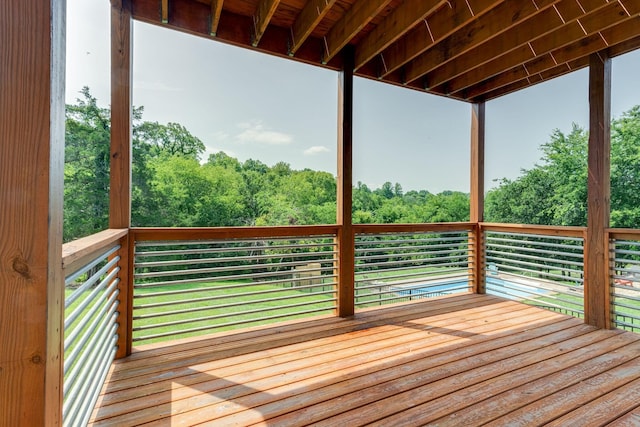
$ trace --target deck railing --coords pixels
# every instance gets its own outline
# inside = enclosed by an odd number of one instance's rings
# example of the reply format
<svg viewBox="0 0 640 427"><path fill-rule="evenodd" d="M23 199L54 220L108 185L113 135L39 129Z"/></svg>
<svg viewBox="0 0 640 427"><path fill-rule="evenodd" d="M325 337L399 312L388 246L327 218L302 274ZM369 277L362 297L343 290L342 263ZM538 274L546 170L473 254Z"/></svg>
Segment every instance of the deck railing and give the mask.
<svg viewBox="0 0 640 427"><path fill-rule="evenodd" d="M108 230L86 238L75 241L63 247L63 262L65 277L64 359L63 364L64 375L63 388L63 418L65 426L83 426L87 423L104 382L105 378L118 349L119 308L121 260L120 251L126 250L126 230Z"/></svg>
<svg viewBox="0 0 640 427"><path fill-rule="evenodd" d="M355 238L355 307L360 308L470 291L473 272L472 257L474 246L473 231L475 226L465 223L460 224L388 225L362 225L354 226Z"/></svg>
<svg viewBox="0 0 640 427"><path fill-rule="evenodd" d="M584 317L584 229L579 227L555 227L494 224L482 224L481 228L484 235L486 271L486 289L488 293L580 317Z"/></svg>
<svg viewBox="0 0 640 427"><path fill-rule="evenodd" d="M640 230L609 230L610 254L610 298L611 322L615 327L640 333Z"/></svg>
<svg viewBox="0 0 640 427"><path fill-rule="evenodd" d="M209 333L320 314L333 314L337 307L337 226L315 226L311 227L232 228L226 229L137 229L133 231L135 246L133 313L133 344L144 344L170 339L191 337Z"/></svg>

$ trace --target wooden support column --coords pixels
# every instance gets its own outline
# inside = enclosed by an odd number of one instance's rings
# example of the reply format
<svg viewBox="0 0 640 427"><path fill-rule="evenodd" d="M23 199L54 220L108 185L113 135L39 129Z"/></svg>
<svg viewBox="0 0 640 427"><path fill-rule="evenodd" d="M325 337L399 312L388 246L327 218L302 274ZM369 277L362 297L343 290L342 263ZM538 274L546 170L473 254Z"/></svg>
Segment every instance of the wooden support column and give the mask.
<svg viewBox="0 0 640 427"><path fill-rule="evenodd" d="M111 0L111 139L110 162L110 204L109 227L113 229L125 229L130 227L131 206L132 110L132 64L131 60L132 44L132 24L130 0ZM133 261L130 254L128 237L122 239L123 246L119 253L121 259L119 276L119 335L117 359L130 354L132 333L131 328L133 283L132 279Z"/></svg>
<svg viewBox="0 0 640 427"><path fill-rule="evenodd" d="M0 12L0 296L0 426L16 426L62 425L62 339L64 307L64 280L62 270L62 214L64 151L65 1L37 0L4 2Z"/></svg>
<svg viewBox="0 0 640 427"><path fill-rule="evenodd" d="M354 50L352 46L347 46L343 49L344 67L339 76L338 101L338 168L337 191L337 223L340 227L338 238L339 265L338 270L338 314L342 317L354 315L355 259L355 239L352 226L352 128L353 106L353 88Z"/></svg>
<svg viewBox="0 0 640 427"><path fill-rule="evenodd" d="M475 246L470 261L473 267L472 276L474 281L473 288L474 293L485 294L484 236L480 224L484 219L484 175L485 141L485 102L472 104L471 115L471 137L470 194L470 222L477 224L472 236Z"/></svg>
<svg viewBox="0 0 640 427"><path fill-rule="evenodd" d="M609 226L610 204L610 125L611 95L611 62L608 56L601 52L591 55L589 73L589 121L588 166L587 234L585 244L585 322L600 328L610 328L609 291L608 244L606 240L606 230Z"/></svg>

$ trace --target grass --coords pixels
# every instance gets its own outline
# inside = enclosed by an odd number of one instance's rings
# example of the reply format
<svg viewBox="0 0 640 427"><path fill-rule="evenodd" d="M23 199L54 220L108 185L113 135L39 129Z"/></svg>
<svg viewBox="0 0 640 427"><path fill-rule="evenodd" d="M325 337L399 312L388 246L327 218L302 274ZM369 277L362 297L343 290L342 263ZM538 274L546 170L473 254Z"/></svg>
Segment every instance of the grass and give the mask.
<svg viewBox="0 0 640 427"><path fill-rule="evenodd" d="M333 285L318 284L312 288L303 290L281 284L261 284L248 281L228 281L196 284L178 284L170 286L137 289L135 293L134 306L134 341L138 344L145 344L241 328L272 323L285 319L292 319L333 312L335 305L335 293L317 294L321 292L331 292ZM168 291L181 293L175 295L167 294ZM307 314L302 311L313 311Z"/></svg>

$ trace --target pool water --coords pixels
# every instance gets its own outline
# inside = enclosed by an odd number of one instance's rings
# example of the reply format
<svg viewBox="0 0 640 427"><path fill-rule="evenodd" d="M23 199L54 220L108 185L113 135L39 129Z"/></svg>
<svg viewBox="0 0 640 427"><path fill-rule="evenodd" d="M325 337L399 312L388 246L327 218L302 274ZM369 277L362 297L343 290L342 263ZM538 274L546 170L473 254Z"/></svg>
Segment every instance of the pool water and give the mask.
<svg viewBox="0 0 640 427"><path fill-rule="evenodd" d="M451 294L467 290L471 287L467 279L452 279L454 280L437 281L420 284L405 285L392 287L390 290L402 296L433 296ZM549 294L548 290L520 283L489 276L486 279L486 287L487 293L505 298L525 298L540 295Z"/></svg>

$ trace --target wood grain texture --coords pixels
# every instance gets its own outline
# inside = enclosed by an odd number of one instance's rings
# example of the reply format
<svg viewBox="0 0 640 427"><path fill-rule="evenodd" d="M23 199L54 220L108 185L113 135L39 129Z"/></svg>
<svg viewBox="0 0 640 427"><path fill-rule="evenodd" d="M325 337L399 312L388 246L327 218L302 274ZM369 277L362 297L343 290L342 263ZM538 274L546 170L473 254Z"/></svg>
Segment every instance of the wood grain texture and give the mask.
<svg viewBox="0 0 640 427"><path fill-rule="evenodd" d="M131 425L145 423L152 425L260 425L295 426L312 424L321 426L352 425L408 426L432 424L449 426L516 423L562 418L571 421L592 413L609 421L629 419L627 412L637 406L637 399L624 399L640 393L640 335L618 331L599 330L571 317L487 295L463 294L360 311L351 318L328 317L223 334L175 345L156 346L116 362L93 414L92 425ZM605 409L607 398L614 404Z"/></svg>
<svg viewBox="0 0 640 427"><path fill-rule="evenodd" d="M440 9L424 20L424 25L417 25L397 42L392 45L383 52L383 69L380 75L387 76L424 52L435 44L440 42L470 22L473 18L487 12L502 1L493 0L450 0L447 6Z"/></svg>
<svg viewBox="0 0 640 427"><path fill-rule="evenodd" d="M601 328L610 328L609 293L609 243L605 236L609 226L610 206L610 130L611 108L611 60L603 53L591 55L589 79L589 124L587 202L587 237L585 243L584 279L585 287L585 322Z"/></svg>
<svg viewBox="0 0 640 427"><path fill-rule="evenodd" d="M259 0L256 12L253 18L254 24L254 31L252 37L252 44L255 48L259 43L267 28L271 19L277 8L281 0Z"/></svg>
<svg viewBox="0 0 640 427"><path fill-rule="evenodd" d="M109 229L98 233L66 243L62 247L62 266L66 276L72 273L82 266L87 264L87 261L94 259L101 252L106 251L106 249L127 235L128 229Z"/></svg>
<svg viewBox="0 0 640 427"><path fill-rule="evenodd" d="M485 230L489 231L510 232L532 234L546 234L558 236L576 237L581 238L585 237L586 227L564 226L551 226L537 225L515 224L508 224L488 223L484 222L479 225Z"/></svg>
<svg viewBox="0 0 640 427"><path fill-rule="evenodd" d="M355 70L360 68L383 50L401 37L416 25L447 3L447 0L406 0L393 10L389 15L361 40L355 56Z"/></svg>
<svg viewBox="0 0 640 427"><path fill-rule="evenodd" d="M312 32L333 6L337 0L311 0L305 5L292 26L291 33L291 46L289 50L289 55L294 55L311 34Z"/></svg>
<svg viewBox="0 0 640 427"><path fill-rule="evenodd" d="M315 236L336 235L339 229L339 225L321 225L315 226L243 227L177 228L134 228L130 229L134 240L139 241L170 240L193 240L247 238L282 237L296 237Z"/></svg>
<svg viewBox="0 0 640 427"><path fill-rule="evenodd" d="M112 0L111 13L111 136L110 159L110 201L109 226L113 229L126 228L130 227L131 205L131 175L132 89L132 72L131 5L129 0Z"/></svg>
<svg viewBox="0 0 640 427"><path fill-rule="evenodd" d="M365 27L380 11L386 7L391 0L369 0L354 2L351 7L346 11L341 20L336 23L327 34L325 38L325 50L322 61L326 63L341 52L344 47L349 43L351 39Z"/></svg>
<svg viewBox="0 0 640 427"><path fill-rule="evenodd" d="M355 53L353 46L347 46L343 52L344 69L340 74L338 89L338 144L337 187L337 223L340 227L337 240L338 246L338 314L342 317L352 316L354 312L355 284L355 238L352 221L353 157L353 77Z"/></svg>
<svg viewBox="0 0 640 427"><path fill-rule="evenodd" d="M2 211L0 219L0 326L0 425L61 425L62 371L62 324L64 292L61 257L62 243L62 200L64 133L65 2L52 2L45 0L27 0L19 2L5 2L0 5L0 74L3 83L0 92L0 203Z"/></svg>

